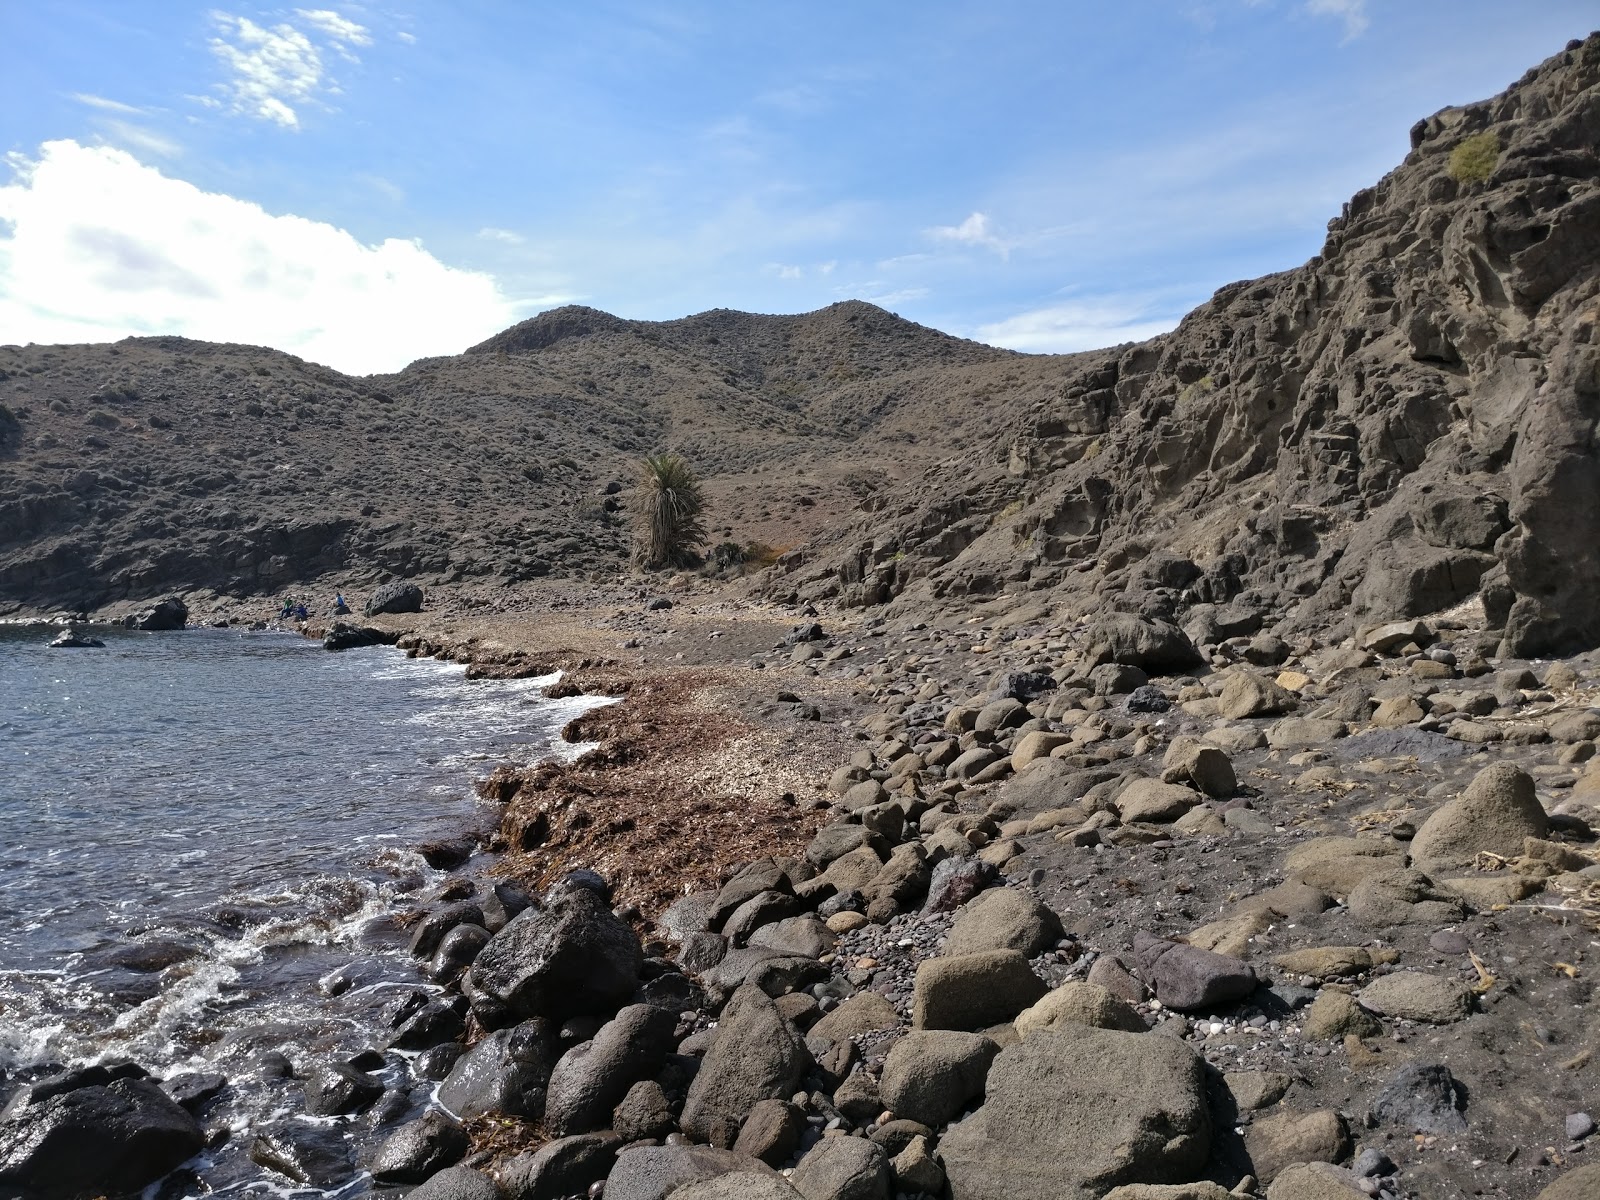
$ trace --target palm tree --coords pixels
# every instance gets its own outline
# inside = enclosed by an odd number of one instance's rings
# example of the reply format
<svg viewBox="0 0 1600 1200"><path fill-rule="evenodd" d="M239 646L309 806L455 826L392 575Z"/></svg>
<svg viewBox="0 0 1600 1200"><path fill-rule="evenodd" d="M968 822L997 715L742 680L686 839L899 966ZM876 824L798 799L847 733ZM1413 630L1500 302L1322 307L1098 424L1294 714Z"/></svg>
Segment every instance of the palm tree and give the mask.
<svg viewBox="0 0 1600 1200"><path fill-rule="evenodd" d="M648 454L643 461L639 480L631 499L634 528L634 560L647 567L683 564L694 547L703 543L706 535L702 519L704 500L697 477L686 461L677 453Z"/></svg>

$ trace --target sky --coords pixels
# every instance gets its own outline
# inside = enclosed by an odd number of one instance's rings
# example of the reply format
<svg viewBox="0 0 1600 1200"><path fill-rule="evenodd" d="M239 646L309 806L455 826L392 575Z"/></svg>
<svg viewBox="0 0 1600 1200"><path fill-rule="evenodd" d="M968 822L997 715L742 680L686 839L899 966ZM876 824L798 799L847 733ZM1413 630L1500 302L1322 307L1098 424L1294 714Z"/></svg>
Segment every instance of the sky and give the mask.
<svg viewBox="0 0 1600 1200"><path fill-rule="evenodd" d="M0 344L104 341L153 333L268 345L354 374L391 371L420 356L452 353L551 306L579 302L632 319L670 319L717 307L792 314L858 298L954 334L1033 353L1091 349L1161 333L1223 284L1295 266L1317 252L1343 201L1402 160L1411 124L1442 107L1487 98L1600 22L1595 0L671 0L473 0L404 4L309 1L310 7L174 0L0 0Z"/></svg>

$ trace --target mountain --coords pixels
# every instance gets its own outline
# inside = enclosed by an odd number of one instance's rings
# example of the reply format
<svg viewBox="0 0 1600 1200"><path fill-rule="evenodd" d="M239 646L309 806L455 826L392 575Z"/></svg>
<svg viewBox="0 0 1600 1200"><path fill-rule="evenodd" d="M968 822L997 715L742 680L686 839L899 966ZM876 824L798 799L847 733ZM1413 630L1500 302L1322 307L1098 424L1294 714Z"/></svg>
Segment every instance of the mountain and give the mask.
<svg viewBox="0 0 1600 1200"><path fill-rule="evenodd" d="M90 606L182 588L260 594L333 573L352 582L398 576L492 587L551 574L616 575L628 549L616 491L651 449L681 451L706 478L713 539L765 545L777 562L759 583L775 599L899 607L1033 600L1064 618L1113 607L1181 620L1204 641L1243 629L1347 631L1358 625L1480 603L1514 654L1559 653L1600 643L1600 478L1594 443L1600 397L1600 34L1540 64L1498 97L1419 120L1406 161L1331 220L1323 252L1294 270L1222 288L1167 336L1076 356L1021 355L955 339L856 301L793 317L713 311L669 322L630 321L580 306L547 311L455 356L422 360L393 375L354 379L267 349L151 337L104 345L0 349L0 598L15 606Z"/></svg>
<svg viewBox="0 0 1600 1200"><path fill-rule="evenodd" d="M949 603L954 597L1042 594L1065 616L1115 607L1190 622L1202 641L1246 629L1351 631L1352 627L1481 602L1510 654L1560 654L1600 643L1600 467L1594 451L1600 392L1600 34L1570 45L1490 101L1446 109L1414 125L1406 161L1331 220L1323 252L1295 270L1222 288L1169 335L1075 361L1049 395L995 407L988 441L877 497L877 508L782 561L773 594L852 605Z"/></svg>
<svg viewBox="0 0 1600 1200"><path fill-rule="evenodd" d="M667 447L685 454L705 477L718 537L787 546L844 517L867 495L979 437L982 414L947 411L950 391L981 393L1022 356L956 339L854 301L800 316L756 316L719 310L667 323L627 321L576 306L547 312L457 356L420 360L395 375L352 378L273 350L165 337L128 339L112 345L0 347L0 598L17 605L86 607L192 587L241 594L271 592L327 574L501 583L557 574L615 573L626 560L626 527L607 485L628 482L644 452Z"/></svg>

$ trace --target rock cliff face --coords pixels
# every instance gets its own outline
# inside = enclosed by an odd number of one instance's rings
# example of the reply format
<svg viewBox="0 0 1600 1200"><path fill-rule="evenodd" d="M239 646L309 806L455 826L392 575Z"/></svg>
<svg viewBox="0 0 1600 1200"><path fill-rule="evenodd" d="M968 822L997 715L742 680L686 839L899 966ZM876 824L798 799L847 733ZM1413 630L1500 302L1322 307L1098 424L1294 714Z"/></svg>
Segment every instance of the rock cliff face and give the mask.
<svg viewBox="0 0 1600 1200"><path fill-rule="evenodd" d="M1600 609L1588 600L1600 585L1600 467L1594 452L1600 381L1600 35L1570 45L1491 101L1445 110L1415 125L1406 162L1331 220L1324 251L1297 270L1224 288L1167 336L1081 358L1063 371L1053 394L1010 418L1006 434L878 500L877 510L782 563L773 591L863 605L1055 589L1066 609L1123 608L1192 623L1330 629L1420 615L1480 597L1512 654L1560 653L1600 643Z"/></svg>

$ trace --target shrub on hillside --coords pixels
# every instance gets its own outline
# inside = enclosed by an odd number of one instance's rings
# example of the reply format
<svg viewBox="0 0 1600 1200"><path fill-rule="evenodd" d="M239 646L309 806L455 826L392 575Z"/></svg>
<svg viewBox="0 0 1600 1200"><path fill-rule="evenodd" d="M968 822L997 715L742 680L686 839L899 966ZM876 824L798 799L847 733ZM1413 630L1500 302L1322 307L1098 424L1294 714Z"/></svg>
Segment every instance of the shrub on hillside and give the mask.
<svg viewBox="0 0 1600 1200"><path fill-rule="evenodd" d="M1452 178L1463 183L1475 183L1487 180L1497 164L1501 148L1497 134L1490 130L1466 138L1452 149L1447 170Z"/></svg>

